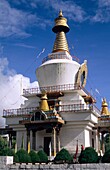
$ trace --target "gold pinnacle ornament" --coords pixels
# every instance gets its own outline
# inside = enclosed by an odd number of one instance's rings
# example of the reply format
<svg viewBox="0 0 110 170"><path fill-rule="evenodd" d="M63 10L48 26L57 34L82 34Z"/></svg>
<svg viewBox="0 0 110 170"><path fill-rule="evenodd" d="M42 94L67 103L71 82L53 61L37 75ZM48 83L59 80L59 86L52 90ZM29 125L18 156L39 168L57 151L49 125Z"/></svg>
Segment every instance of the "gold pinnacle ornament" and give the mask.
<svg viewBox="0 0 110 170"><path fill-rule="evenodd" d="M104 98L102 102L102 106L101 115L110 115L108 108L108 105L105 98Z"/></svg>
<svg viewBox="0 0 110 170"><path fill-rule="evenodd" d="M41 100L40 109L43 111L49 111L49 108L47 100L47 94L43 92L42 95Z"/></svg>
<svg viewBox="0 0 110 170"><path fill-rule="evenodd" d="M52 30L55 34L56 32L56 38L54 43L53 50L52 52L55 53L53 52L65 51L69 52L68 44L66 38L66 33L69 32L69 26L67 24L67 19L63 17L62 10L61 12L60 10L59 15L55 20L55 25Z"/></svg>

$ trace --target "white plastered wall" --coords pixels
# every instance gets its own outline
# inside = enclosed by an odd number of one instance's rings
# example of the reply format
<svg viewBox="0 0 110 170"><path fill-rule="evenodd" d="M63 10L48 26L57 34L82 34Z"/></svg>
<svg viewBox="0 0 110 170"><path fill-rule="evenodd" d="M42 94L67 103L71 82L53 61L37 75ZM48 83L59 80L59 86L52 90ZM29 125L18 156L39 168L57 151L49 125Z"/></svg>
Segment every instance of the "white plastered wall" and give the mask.
<svg viewBox="0 0 110 170"><path fill-rule="evenodd" d="M75 82L76 75L80 66L79 64L73 61L66 59L54 59L52 60L51 60L42 65L36 70L36 74L38 79L39 85L40 87L53 86L68 84L74 84Z"/></svg>
<svg viewBox="0 0 110 170"><path fill-rule="evenodd" d="M23 141L24 145L23 143L24 146L24 149L27 149L27 135L25 130L18 130L16 133L17 146L17 150L21 149L22 143Z"/></svg>
<svg viewBox="0 0 110 170"><path fill-rule="evenodd" d="M61 104L63 105L70 104L81 104L79 103L84 104L85 104L84 99L81 97L83 96L81 96L76 92L65 92L63 97L60 97L59 100L61 100Z"/></svg>
<svg viewBox="0 0 110 170"><path fill-rule="evenodd" d="M67 149L69 152L74 153L75 153L76 149L77 139L78 141L78 149L80 153L81 150L81 145L84 145L84 129L81 127L82 128L78 127L80 128L76 127L76 128L73 126L68 127L66 126L62 128L61 127L60 136L61 148L63 148L63 147Z"/></svg>
<svg viewBox="0 0 110 170"><path fill-rule="evenodd" d="M23 105L21 105L21 108L25 108L34 107L39 107L40 98L39 98L36 96L32 96L30 97L26 100L25 100Z"/></svg>
<svg viewBox="0 0 110 170"><path fill-rule="evenodd" d="M91 146L91 142L90 131L86 129L84 131L84 137L85 147L90 147Z"/></svg>

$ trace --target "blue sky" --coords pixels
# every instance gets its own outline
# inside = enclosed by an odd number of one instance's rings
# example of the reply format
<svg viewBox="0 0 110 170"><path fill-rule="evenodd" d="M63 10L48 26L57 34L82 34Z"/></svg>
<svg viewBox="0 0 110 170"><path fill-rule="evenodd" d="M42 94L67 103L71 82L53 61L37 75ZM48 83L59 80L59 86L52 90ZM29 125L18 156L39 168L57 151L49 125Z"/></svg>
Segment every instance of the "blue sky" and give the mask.
<svg viewBox="0 0 110 170"><path fill-rule="evenodd" d="M16 84L20 83L21 76L24 82L23 87L26 87L36 85L36 78L35 71L37 67L41 64L43 58L47 56L52 51L53 45L55 39L55 35L52 31L52 27L54 26L54 20L58 15L59 10L62 9L64 15L68 20L68 24L70 27L70 31L67 35L67 37L71 55L73 55L80 59L80 64L86 59L88 63L88 75L87 84L86 88L96 97L98 104L101 108L101 98L106 97L108 104L110 100L109 88L110 90L110 78L109 76L110 72L109 68L110 64L110 6L110 0L41 0L0 0L0 78L1 76L0 84L0 88L2 92L1 99L0 97L1 108L5 108L10 107L16 108L16 103L19 97L12 97L12 102L13 103L9 102L9 97L8 93L16 93ZM3 104L6 100L7 107Z"/></svg>

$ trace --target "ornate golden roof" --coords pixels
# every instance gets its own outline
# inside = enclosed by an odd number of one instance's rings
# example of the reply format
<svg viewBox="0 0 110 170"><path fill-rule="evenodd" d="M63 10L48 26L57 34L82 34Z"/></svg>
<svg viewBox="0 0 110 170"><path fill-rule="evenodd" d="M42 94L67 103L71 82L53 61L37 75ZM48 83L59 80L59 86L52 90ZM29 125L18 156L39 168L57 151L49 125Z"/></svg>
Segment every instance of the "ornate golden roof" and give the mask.
<svg viewBox="0 0 110 170"><path fill-rule="evenodd" d="M66 39L66 35L65 35L69 30L69 26L67 24L67 19L63 17L62 10L61 12L60 10L59 15L55 20L55 25L52 30L53 30L54 33L56 33L56 38L54 44L52 53L53 52L65 51L69 52L68 44Z"/></svg>
<svg viewBox="0 0 110 170"><path fill-rule="evenodd" d="M110 113L108 109L108 105L105 98L103 98L102 105L101 115L110 115Z"/></svg>

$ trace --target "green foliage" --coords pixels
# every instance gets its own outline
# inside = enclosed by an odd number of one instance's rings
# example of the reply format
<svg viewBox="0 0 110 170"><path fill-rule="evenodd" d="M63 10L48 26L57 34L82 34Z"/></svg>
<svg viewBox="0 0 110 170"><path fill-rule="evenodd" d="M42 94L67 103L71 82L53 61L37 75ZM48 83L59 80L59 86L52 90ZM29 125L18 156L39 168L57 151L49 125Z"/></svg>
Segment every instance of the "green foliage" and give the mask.
<svg viewBox="0 0 110 170"><path fill-rule="evenodd" d="M7 147L5 148L4 148L2 152L2 156L14 156L14 152L11 148Z"/></svg>
<svg viewBox="0 0 110 170"><path fill-rule="evenodd" d="M48 161L48 157L46 153L42 150L40 150L39 152L38 150L38 155L40 159L40 162L43 163L47 163Z"/></svg>
<svg viewBox="0 0 110 170"><path fill-rule="evenodd" d="M95 152L94 148L90 147L87 147L86 149L82 151L79 157L79 163L98 163L98 155L96 151Z"/></svg>
<svg viewBox="0 0 110 170"><path fill-rule="evenodd" d="M15 149L16 140L14 139L12 139L12 144L11 148L14 149Z"/></svg>
<svg viewBox="0 0 110 170"><path fill-rule="evenodd" d="M55 162L60 161L67 162L71 162L72 161L72 157L71 156L67 150L63 148L60 152L58 152L54 160Z"/></svg>
<svg viewBox="0 0 110 170"><path fill-rule="evenodd" d="M2 152L1 156L13 156L14 162L18 162L19 161L17 156L14 151L15 150L10 149L12 148L7 147L3 149Z"/></svg>
<svg viewBox="0 0 110 170"><path fill-rule="evenodd" d="M40 162L40 159L37 153L33 150L31 150L29 154L31 158L31 162L34 163Z"/></svg>
<svg viewBox="0 0 110 170"><path fill-rule="evenodd" d="M4 153L2 153L4 148L7 147L8 143L7 141L0 136L0 157L2 154Z"/></svg>
<svg viewBox="0 0 110 170"><path fill-rule="evenodd" d="M27 151L23 149L19 149L21 150L18 150L16 154L18 157L20 163L27 163L31 162L31 159Z"/></svg>
<svg viewBox="0 0 110 170"><path fill-rule="evenodd" d="M106 151L102 158L102 163L110 163L110 149L107 151Z"/></svg>
<svg viewBox="0 0 110 170"><path fill-rule="evenodd" d="M105 151L108 151L110 148L110 135L108 134L107 134L104 139L105 147Z"/></svg>

